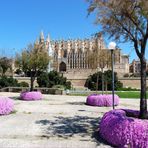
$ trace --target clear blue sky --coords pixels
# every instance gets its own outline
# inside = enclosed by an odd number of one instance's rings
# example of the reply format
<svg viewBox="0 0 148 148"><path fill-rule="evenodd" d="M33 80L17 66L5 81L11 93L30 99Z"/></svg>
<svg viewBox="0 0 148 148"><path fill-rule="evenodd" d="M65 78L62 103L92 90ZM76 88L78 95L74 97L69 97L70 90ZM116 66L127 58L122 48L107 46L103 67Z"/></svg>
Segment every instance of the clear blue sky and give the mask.
<svg viewBox="0 0 148 148"><path fill-rule="evenodd" d="M59 39L64 38L62 39L73 38L89 38L93 34L99 31L99 27L94 25L95 16L93 15L87 17L87 9L88 5L85 0L0 0L0 54L6 54L12 55L12 51L20 51L30 43L33 43L39 35L41 30L43 30L45 35L49 33L52 39ZM121 52L128 54L131 48L128 44L119 44L119 47L124 50ZM135 58L134 49L130 57L131 59ZM106 40L108 43L107 39Z"/></svg>

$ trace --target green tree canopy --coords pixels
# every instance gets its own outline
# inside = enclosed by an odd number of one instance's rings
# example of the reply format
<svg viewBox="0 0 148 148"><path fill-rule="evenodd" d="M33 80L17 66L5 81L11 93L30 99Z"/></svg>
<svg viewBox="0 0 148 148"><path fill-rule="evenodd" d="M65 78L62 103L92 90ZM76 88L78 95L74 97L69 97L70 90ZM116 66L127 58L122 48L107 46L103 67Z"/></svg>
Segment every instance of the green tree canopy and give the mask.
<svg viewBox="0 0 148 148"><path fill-rule="evenodd" d="M12 77L2 76L0 79L0 88L9 87L16 86L14 87L18 86L18 81Z"/></svg>
<svg viewBox="0 0 148 148"><path fill-rule="evenodd" d="M85 86L86 87L91 90L97 90L95 89L100 90L102 90L102 72L96 72L98 73L94 73L94 74L89 76L86 81ZM112 90L112 71L110 70L104 72L104 76L105 84L107 84L103 86L105 87L104 89L108 90ZM115 77L115 82L114 80L115 84L115 90L121 89L123 86L123 84L118 80L117 73L114 73Z"/></svg>
<svg viewBox="0 0 148 148"><path fill-rule="evenodd" d="M48 87L50 88L57 85L61 85L65 87L66 89L70 89L71 87L71 82L66 80L68 79L65 77L63 77L63 75L56 71L52 71L48 73L43 73L38 76L37 78L37 82L40 88L41 87Z"/></svg>
<svg viewBox="0 0 148 148"><path fill-rule="evenodd" d="M47 70L50 58L48 54L48 51L46 50L44 45L40 44L36 45L37 44L33 45L30 44L21 54L16 55L16 59L15 62L16 66L20 69L25 73L29 72L30 73L31 81L31 92L33 89L33 85L34 81L37 76L38 73L44 71L46 71Z"/></svg>
<svg viewBox="0 0 148 148"><path fill-rule="evenodd" d="M12 59L10 59L6 57L2 57L1 59L0 57L0 65L2 73L2 75L3 77L8 69L12 70Z"/></svg>
<svg viewBox="0 0 148 148"><path fill-rule="evenodd" d="M96 36L96 43L94 47L93 51L92 51L87 54L87 59L89 60L87 60L92 69L97 69L97 71L100 71L101 69L102 75L102 84L101 82L102 86L102 95L104 92L104 78L103 69L105 68L110 69L111 67L111 52L106 48L103 49L101 44L102 44L103 41L102 40L99 47L98 44L98 38L102 39L102 34L100 33L96 33L95 38ZM120 57L120 49L116 48L115 52L114 50L115 62L118 62ZM96 90L98 90L98 87L99 75L97 75Z"/></svg>

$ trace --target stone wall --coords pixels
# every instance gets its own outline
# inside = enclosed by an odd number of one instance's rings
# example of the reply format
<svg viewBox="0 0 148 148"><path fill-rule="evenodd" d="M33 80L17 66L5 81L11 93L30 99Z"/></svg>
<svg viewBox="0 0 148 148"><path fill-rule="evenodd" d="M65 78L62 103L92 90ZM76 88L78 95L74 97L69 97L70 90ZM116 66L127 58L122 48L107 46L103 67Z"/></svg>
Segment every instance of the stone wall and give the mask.
<svg viewBox="0 0 148 148"><path fill-rule="evenodd" d="M119 82L120 80L123 84L123 87L127 87L136 88L140 89L140 78L119 78ZM84 88L84 86L86 79L68 79L71 81L74 88ZM147 80L147 87L148 85L148 78Z"/></svg>
<svg viewBox="0 0 148 148"><path fill-rule="evenodd" d="M136 88L140 88L140 78L119 78L119 82L120 80L122 82L124 87L129 87ZM148 77L147 79L147 87L148 85Z"/></svg>
<svg viewBox="0 0 148 148"><path fill-rule="evenodd" d="M120 81L122 82L124 87L141 88L140 87L140 78L119 78L119 82ZM86 77L83 78L82 76L81 79L78 79L76 75L75 76L74 75L72 79L72 77L67 79L70 81L71 81L73 89L74 88L84 88L84 85L86 81ZM25 81L26 82L30 85L30 78L28 77L15 77L18 81L19 82ZM35 79L34 86L38 86L37 82L36 81ZM147 79L147 87L148 85L148 77Z"/></svg>

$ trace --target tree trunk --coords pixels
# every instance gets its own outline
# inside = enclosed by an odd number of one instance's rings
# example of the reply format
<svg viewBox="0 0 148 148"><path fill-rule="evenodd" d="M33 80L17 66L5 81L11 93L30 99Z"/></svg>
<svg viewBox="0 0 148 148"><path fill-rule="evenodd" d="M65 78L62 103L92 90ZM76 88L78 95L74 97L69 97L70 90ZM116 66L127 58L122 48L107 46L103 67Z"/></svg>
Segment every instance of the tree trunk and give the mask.
<svg viewBox="0 0 148 148"><path fill-rule="evenodd" d="M140 60L141 64L141 87L140 102L140 114L139 118L144 119L146 119L148 117L147 114L147 104L146 89L146 61L144 57L143 56Z"/></svg>
<svg viewBox="0 0 148 148"><path fill-rule="evenodd" d="M102 96L104 93L104 76L103 69L101 69L102 73Z"/></svg>
<svg viewBox="0 0 148 148"><path fill-rule="evenodd" d="M98 87L99 75L97 71L97 75L96 86L96 93L98 91Z"/></svg>
<svg viewBox="0 0 148 148"><path fill-rule="evenodd" d="M108 90L107 81L105 81L105 88L106 94L108 94Z"/></svg>
<svg viewBox="0 0 148 148"><path fill-rule="evenodd" d="M31 77L30 81L31 79L31 84L30 91L33 91L34 87L34 82L35 78L32 73L31 71Z"/></svg>

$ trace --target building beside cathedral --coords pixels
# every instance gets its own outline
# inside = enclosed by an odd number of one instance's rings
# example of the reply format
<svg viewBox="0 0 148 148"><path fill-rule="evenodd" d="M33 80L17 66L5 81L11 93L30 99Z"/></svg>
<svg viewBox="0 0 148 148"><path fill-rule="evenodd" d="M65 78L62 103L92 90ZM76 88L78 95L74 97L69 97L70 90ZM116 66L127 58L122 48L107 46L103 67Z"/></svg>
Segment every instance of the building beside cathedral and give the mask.
<svg viewBox="0 0 148 148"><path fill-rule="evenodd" d="M51 60L49 64L49 71L54 70L61 72L69 79L85 79L91 74L101 69L97 68L98 69L93 69L92 65L89 61L88 58L89 54L95 50L96 49L98 49L98 51L104 50L108 50L101 35L87 39L78 39L58 40L51 40L49 36L49 34L45 40L43 32L41 32L39 40L36 41L36 44L44 44L50 56L51 56ZM121 49L116 49L117 51L117 55L116 55L118 59L115 63L115 70L118 74L118 75L122 76L127 73L129 73L129 56L121 53ZM105 70L110 69L110 67L105 67Z"/></svg>
<svg viewBox="0 0 148 148"><path fill-rule="evenodd" d="M141 64L139 59L134 59L130 64L129 69L130 73L136 76L140 76L141 68ZM146 70L148 73L148 63L146 60Z"/></svg>

